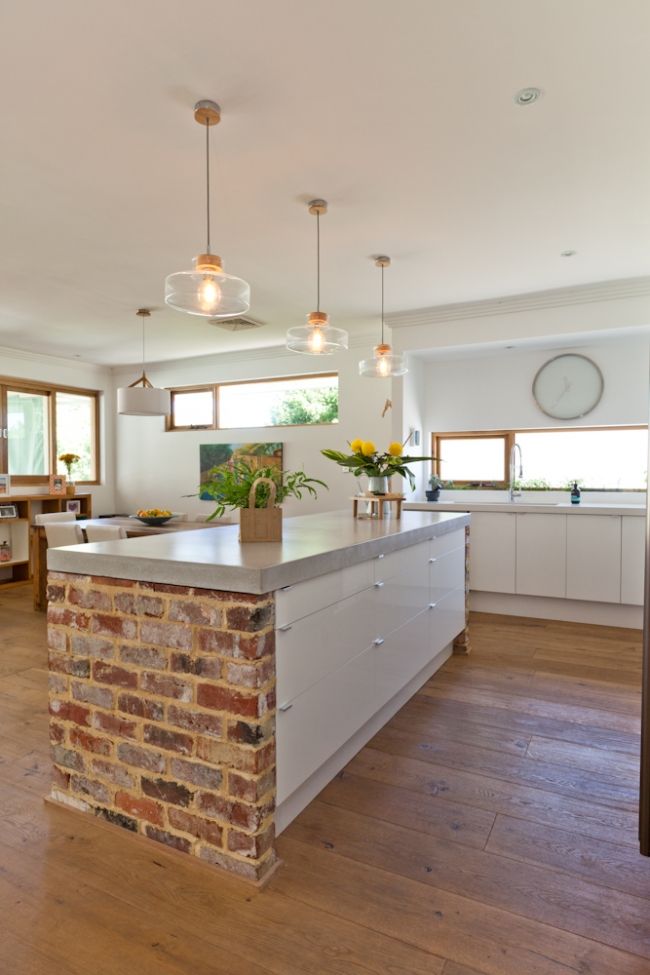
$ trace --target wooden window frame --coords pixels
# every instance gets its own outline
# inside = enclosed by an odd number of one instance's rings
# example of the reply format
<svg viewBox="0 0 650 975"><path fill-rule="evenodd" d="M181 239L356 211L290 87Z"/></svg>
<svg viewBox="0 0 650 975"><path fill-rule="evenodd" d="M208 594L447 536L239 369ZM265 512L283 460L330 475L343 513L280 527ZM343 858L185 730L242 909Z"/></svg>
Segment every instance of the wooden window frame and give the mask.
<svg viewBox="0 0 650 975"><path fill-rule="evenodd" d="M81 485L101 485L100 401L101 391L63 385L55 385L19 378L0 376L0 417L7 418L7 392L35 393L48 397L48 473L44 475L11 475L12 485L49 485L50 475L57 473L56 418L56 393L67 393L91 398L94 406L94 421L92 425L92 446L95 463L95 479L75 481ZM0 437L0 470L8 473L8 438Z"/></svg>
<svg viewBox="0 0 650 975"><path fill-rule="evenodd" d="M261 424L256 427L228 427L220 425L220 392L221 388L232 386L241 386L266 383L297 381L308 379L320 378L324 379L335 378L339 381L339 372L331 372L269 377L204 384L179 387L169 387L171 398L171 405L170 412L165 419L165 432L183 432L201 430L215 430L224 431L232 429L282 429L294 427L306 427L328 426L336 425L330 423L296 424ZM198 424L181 426L173 424L173 403L175 395L192 392L203 392L212 390L213 398L213 423L209 425Z"/></svg>
<svg viewBox="0 0 650 975"><path fill-rule="evenodd" d="M648 430L648 424L614 424L610 425L522 428L506 430L436 432L431 434L431 455L439 459L432 461L432 473L442 478L440 464L440 441L452 439L476 439L505 438L504 451L504 480L485 483L463 480L454 480L452 484L462 487L471 487L476 490L509 489L509 461L511 449L515 442L517 434L594 432L603 431ZM587 488L583 490L622 492L636 492L645 490L645 488ZM541 490L565 490L565 487L551 487Z"/></svg>

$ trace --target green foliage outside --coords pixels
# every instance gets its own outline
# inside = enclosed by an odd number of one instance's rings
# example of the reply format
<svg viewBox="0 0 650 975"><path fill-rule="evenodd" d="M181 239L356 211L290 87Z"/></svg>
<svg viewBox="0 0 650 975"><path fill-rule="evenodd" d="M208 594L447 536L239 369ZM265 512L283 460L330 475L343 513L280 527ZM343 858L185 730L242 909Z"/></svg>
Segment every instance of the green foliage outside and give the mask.
<svg viewBox="0 0 650 975"><path fill-rule="evenodd" d="M323 388L321 389L303 389L290 392L276 405L271 409L271 420L274 425L313 424L338 422L339 409L337 388Z"/></svg>

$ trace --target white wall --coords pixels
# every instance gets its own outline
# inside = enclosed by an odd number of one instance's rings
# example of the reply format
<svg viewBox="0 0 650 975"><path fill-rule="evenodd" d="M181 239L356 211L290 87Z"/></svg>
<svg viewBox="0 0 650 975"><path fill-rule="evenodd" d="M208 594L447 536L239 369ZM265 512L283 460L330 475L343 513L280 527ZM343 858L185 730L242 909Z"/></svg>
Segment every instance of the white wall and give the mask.
<svg viewBox="0 0 650 975"><path fill-rule="evenodd" d="M425 421L429 432L523 428L562 427L562 422L546 416L536 404L532 394L532 383L538 368L558 353L576 352L592 359L602 371L605 385L602 399L596 408L585 417L564 424L572 426L589 426L648 423L648 382L650 346L648 336L638 338L625 338L571 347L537 349L533 351L501 350L496 353L474 356L469 348L466 358L450 360L430 360L425 363Z"/></svg>
<svg viewBox="0 0 650 975"><path fill-rule="evenodd" d="M80 492L93 494L93 514L113 512L115 503L114 485L115 481L114 442L115 413L114 404L115 394L110 369L74 360L0 348L0 376L16 379L22 379L51 384L57 384L100 391L100 422L101 454L100 458L101 484L97 486L79 487ZM48 490L41 486L27 487L17 486L12 493L37 494Z"/></svg>
<svg viewBox="0 0 650 975"><path fill-rule="evenodd" d="M287 470L304 469L308 475L322 479L329 485L329 491L321 491L317 500L287 501L283 507L287 516L351 507L349 499L356 489L356 482L350 475L320 454L322 448L346 449L346 442L358 436L385 447L392 438L392 421L390 410L383 420L381 414L386 399L391 397L390 380L362 379L358 376L358 361L368 353L365 347L358 347L341 354L315 361L313 357L297 355L275 348L250 353L219 355L148 366L147 373L154 384L160 386L179 386L211 382L266 378L337 370L340 384L340 422L335 425L165 432L162 418L121 416L117 418L117 503L120 511L131 512L140 507L163 507L190 513L210 513L213 503L184 497L197 491L199 478L199 445L203 443L277 441L284 442L284 465ZM137 373L137 369L121 370L116 375L116 386L128 384Z"/></svg>

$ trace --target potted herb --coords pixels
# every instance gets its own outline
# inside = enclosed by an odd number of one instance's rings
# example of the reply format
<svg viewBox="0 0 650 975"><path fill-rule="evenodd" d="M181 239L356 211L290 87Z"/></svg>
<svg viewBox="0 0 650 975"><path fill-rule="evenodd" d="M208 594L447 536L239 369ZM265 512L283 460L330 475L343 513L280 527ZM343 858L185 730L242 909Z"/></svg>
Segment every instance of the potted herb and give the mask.
<svg viewBox="0 0 650 975"><path fill-rule="evenodd" d="M438 502L441 488L445 486L445 483L436 474L432 474L428 481L429 488L426 491L426 498L428 502Z"/></svg>
<svg viewBox="0 0 650 975"><path fill-rule="evenodd" d="M312 497L317 498L317 486L327 489L327 485L321 480L309 477L302 471L283 471L277 466L254 466L241 459L210 468L208 481L200 485L199 492L202 497L211 497L217 504L207 521L223 516L227 509L267 509L270 513L267 521L273 521L273 538L258 538L254 540L279 540L281 536L281 521L275 512L275 506L280 504L288 497L302 498L305 493ZM253 540L240 536L242 541Z"/></svg>
<svg viewBox="0 0 650 975"><path fill-rule="evenodd" d="M395 474L408 480L412 490L415 488L415 477L407 465L412 462L430 460L435 458L403 455L403 449L405 445L398 442L392 442L385 451L379 452L373 442L356 439L349 442L350 454L330 449L320 451L323 455L351 472L356 478L364 474L369 480L369 493L379 496L388 493L388 479Z"/></svg>

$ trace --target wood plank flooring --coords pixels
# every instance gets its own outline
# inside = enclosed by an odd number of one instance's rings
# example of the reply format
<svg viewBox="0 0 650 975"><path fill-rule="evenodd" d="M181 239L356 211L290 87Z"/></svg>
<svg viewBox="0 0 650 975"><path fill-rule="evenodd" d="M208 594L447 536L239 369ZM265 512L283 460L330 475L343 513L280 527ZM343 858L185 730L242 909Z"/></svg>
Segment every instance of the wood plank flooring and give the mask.
<svg viewBox="0 0 650 975"><path fill-rule="evenodd" d="M641 636L635 631L475 614L472 618L472 656L451 659L294 822L277 842L283 864L262 892L121 831L42 803L49 784L46 703L45 620L31 610L29 588L0 592L0 972L23 975L119 975L137 969L139 975L561 975L650 975L650 861L638 856L636 834Z"/></svg>

